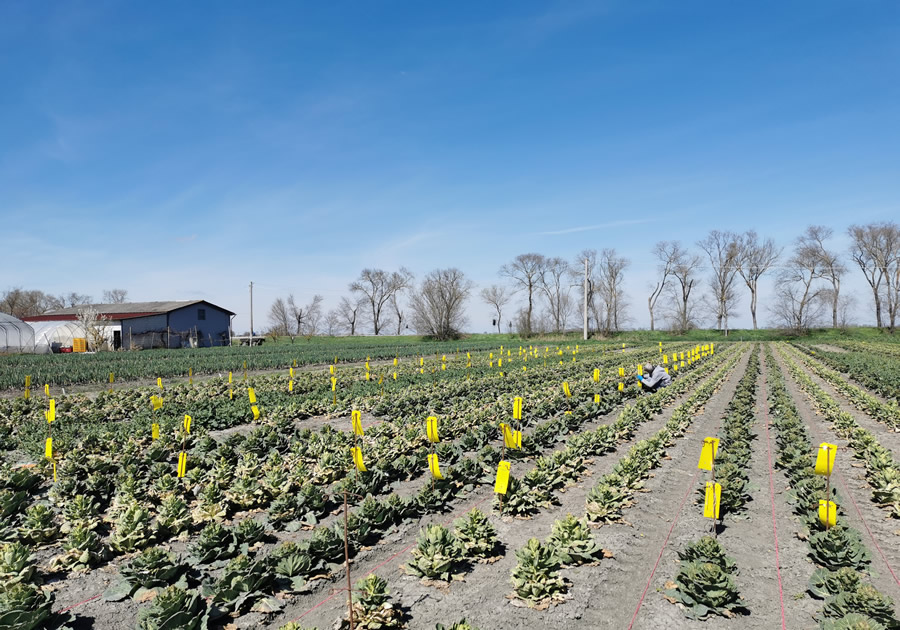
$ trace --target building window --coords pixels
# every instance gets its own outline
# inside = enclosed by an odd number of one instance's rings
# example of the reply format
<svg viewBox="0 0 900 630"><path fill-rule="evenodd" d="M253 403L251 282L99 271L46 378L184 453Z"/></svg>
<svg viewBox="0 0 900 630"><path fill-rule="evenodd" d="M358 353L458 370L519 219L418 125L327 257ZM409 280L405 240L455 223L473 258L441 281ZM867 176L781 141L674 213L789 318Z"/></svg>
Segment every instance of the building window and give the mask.
<svg viewBox="0 0 900 630"><path fill-rule="evenodd" d="M205 320L206 318L206 309L204 308L199 308L198 311L198 320Z"/></svg>

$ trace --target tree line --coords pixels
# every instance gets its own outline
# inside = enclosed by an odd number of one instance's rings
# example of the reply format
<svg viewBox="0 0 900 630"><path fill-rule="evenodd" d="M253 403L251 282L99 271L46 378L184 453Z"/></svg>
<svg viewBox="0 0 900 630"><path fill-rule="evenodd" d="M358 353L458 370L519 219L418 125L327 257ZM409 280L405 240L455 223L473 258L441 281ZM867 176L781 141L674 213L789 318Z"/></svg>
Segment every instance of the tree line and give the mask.
<svg viewBox="0 0 900 630"><path fill-rule="evenodd" d="M38 290L30 290L17 287L4 291L0 296L0 312L10 314L20 319L24 317L38 316L52 311L89 305L93 303L93 296L71 292L67 294L54 295ZM123 303L127 301L128 290L122 289L110 289L103 292L103 304L110 304Z"/></svg>
<svg viewBox="0 0 900 630"><path fill-rule="evenodd" d="M847 325L855 299L842 291L842 281L853 268L859 268L871 289L876 325L893 333L900 308L900 225L891 221L848 227L851 246L845 253L832 247L833 229L812 224L785 249L752 230L741 233L713 230L691 247L679 241L659 241L649 253L656 265L655 278L645 293L651 331L661 323L674 332L683 332L707 322L726 334L744 293L748 297L753 328L757 330L760 280L769 273L774 277L775 296L766 308L777 326L800 333L828 321L833 328ZM572 260L535 253L520 254L497 270L502 282L482 288L477 297L491 308L496 332L515 331L524 335L565 331L580 323L585 298L590 332L604 334L620 331L632 321L630 303L625 290L625 275L632 262L612 248L582 250ZM401 334L408 330L442 339L457 336L467 321L464 305L476 287L458 268L436 269L416 283L414 274L404 267L396 271L369 268L362 270L336 308L325 312L321 295L300 309L292 296L274 301L270 313L271 331L277 334L358 334L362 332ZM522 303L510 314L513 299Z"/></svg>

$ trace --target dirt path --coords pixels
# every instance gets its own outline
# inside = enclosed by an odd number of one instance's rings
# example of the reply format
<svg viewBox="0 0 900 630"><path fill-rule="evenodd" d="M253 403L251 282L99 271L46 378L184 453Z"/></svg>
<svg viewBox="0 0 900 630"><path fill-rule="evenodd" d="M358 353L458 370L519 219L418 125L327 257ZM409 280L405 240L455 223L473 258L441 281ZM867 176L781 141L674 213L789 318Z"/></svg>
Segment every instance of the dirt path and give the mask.
<svg viewBox="0 0 900 630"><path fill-rule="evenodd" d="M828 344L816 344L812 346L812 347L818 350L826 351L827 352L840 353L844 354L848 352L846 349Z"/></svg>
<svg viewBox="0 0 900 630"><path fill-rule="evenodd" d="M598 605L590 609L585 617L588 627L629 628L634 618L634 628L683 628L706 627L699 623L689 621L678 608L664 600L657 591L673 576L677 562L676 551L708 530L694 503L694 491L700 478L697 467L700 440L707 435L715 435L724 410L746 368L749 352L745 352L740 361L692 424L685 436L667 450L669 458L646 483L646 493L637 494L635 506L626 512L634 527L618 524L601 527L596 536L603 547L613 551L615 558L610 577L594 586L594 599ZM657 561L658 567L638 611L638 604ZM617 606L609 606L606 602L618 602ZM673 529L673 519L678 519Z"/></svg>
<svg viewBox="0 0 900 630"><path fill-rule="evenodd" d="M785 383L800 416L808 428L814 444L825 442L836 444L839 448L833 478L837 491L842 495L842 507L850 524L861 533L863 542L872 554L872 584L883 593L893 598L895 602L900 601L900 585L891 573L900 577L900 522L891 518L871 501L871 487L866 483L863 464L853 459L853 451L847 447L847 441L840 438L832 431L824 419L815 412L808 398L791 376L783 359L776 350L775 357L785 377Z"/></svg>
<svg viewBox="0 0 900 630"><path fill-rule="evenodd" d="M587 567L566 571L574 583L572 601L550 610L541 612L512 606L506 596L511 590L510 573L517 561L514 553L531 537L546 538L554 521L569 512L579 515L584 513L585 499L597 476L609 471L636 441L652 435L664 425L673 410L690 394L686 394L637 429L633 438L613 451L595 459L580 482L558 496L561 505L542 512L529 520L500 518L494 513L490 516L507 551L498 562L488 565L478 565L460 582L453 583L447 590L424 586L416 578L404 575L399 567L411 558L409 551L420 528L426 524L443 523L448 525L475 506L489 514L493 497L492 487L485 486L454 506L454 512L444 517L429 516L414 523L406 523L382 545L359 556L353 569L354 580L376 569L387 581L394 600L415 609L415 616L410 624L411 628L433 628L436 623L452 623L464 617L480 628L499 628L535 627L537 623L553 628L566 628L594 603L591 592L598 573L608 573L604 567ZM303 618L304 625L326 628L345 612L345 600L342 595L333 598ZM284 614L268 626L276 628L319 603L330 592L322 587L311 596L302 596L290 604ZM622 409L617 410L585 426L585 430L614 421ZM533 461L513 462L513 474L518 476L533 467Z"/></svg>

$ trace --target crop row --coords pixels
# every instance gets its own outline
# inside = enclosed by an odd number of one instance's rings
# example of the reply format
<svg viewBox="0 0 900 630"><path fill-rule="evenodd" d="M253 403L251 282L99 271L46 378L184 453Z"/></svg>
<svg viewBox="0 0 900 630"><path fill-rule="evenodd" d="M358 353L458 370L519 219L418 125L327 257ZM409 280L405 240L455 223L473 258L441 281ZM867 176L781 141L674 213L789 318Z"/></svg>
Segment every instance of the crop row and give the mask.
<svg viewBox="0 0 900 630"><path fill-rule="evenodd" d="M851 404L877 421L885 424L895 430L900 430L900 405L893 401L885 402L873 395L847 381L843 375L836 371L815 360L812 354L804 356L803 361L806 366L821 378L829 383L848 400Z"/></svg>
<svg viewBox="0 0 900 630"><path fill-rule="evenodd" d="M895 402L900 401L900 361L875 354L867 350L848 352L833 352L817 349L807 351L812 352L825 363L866 387Z"/></svg>
<svg viewBox="0 0 900 630"><path fill-rule="evenodd" d="M668 600L679 605L689 618L704 620L713 615L730 617L745 612L735 580L738 571L734 560L726 554L725 548L717 538L707 535L678 551L679 569L664 594ZM751 428L755 415L756 390L759 373L759 348L754 348L745 371L726 410L721 429L720 446L712 459L715 481L721 487L718 514L713 506L713 527L716 519L730 517L740 513L749 497L746 490L749 480L747 470L751 454L753 436ZM700 490L699 505L704 506L707 492L704 484Z"/></svg>
<svg viewBox="0 0 900 630"><path fill-rule="evenodd" d="M779 349L792 375L820 413L831 423L836 434L847 439L855 457L865 464L867 481L872 490L872 501L889 511L893 517L900 518L900 465L895 461L891 452L882 446L871 432L861 427L851 415L843 410L838 403L811 379L791 358L783 348Z"/></svg>
<svg viewBox="0 0 900 630"><path fill-rule="evenodd" d="M784 471L791 489L794 511L801 520L802 528L801 538L807 540L809 557L817 568L809 579L808 592L812 597L823 600L821 627L826 629L896 627L892 601L866 582L872 556L863 543L860 533L844 520L840 497L835 492L829 497L836 505L835 524L829 527L819 516L820 502L828 500L825 476L814 474L814 446L785 385L783 376L771 353L767 348L769 392L769 405L777 435L776 440L778 451L777 466Z"/></svg>

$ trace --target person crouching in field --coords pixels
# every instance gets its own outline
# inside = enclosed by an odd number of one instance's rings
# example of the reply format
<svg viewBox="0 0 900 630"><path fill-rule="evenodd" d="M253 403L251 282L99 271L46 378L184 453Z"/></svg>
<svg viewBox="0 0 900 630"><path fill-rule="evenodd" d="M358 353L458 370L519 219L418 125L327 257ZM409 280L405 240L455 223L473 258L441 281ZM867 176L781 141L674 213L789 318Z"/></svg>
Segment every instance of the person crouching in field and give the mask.
<svg viewBox="0 0 900 630"><path fill-rule="evenodd" d="M672 380L670 376L662 366L647 363L643 365L643 375L638 375L637 378L641 383L642 391L652 393L662 387L666 387L671 384Z"/></svg>

